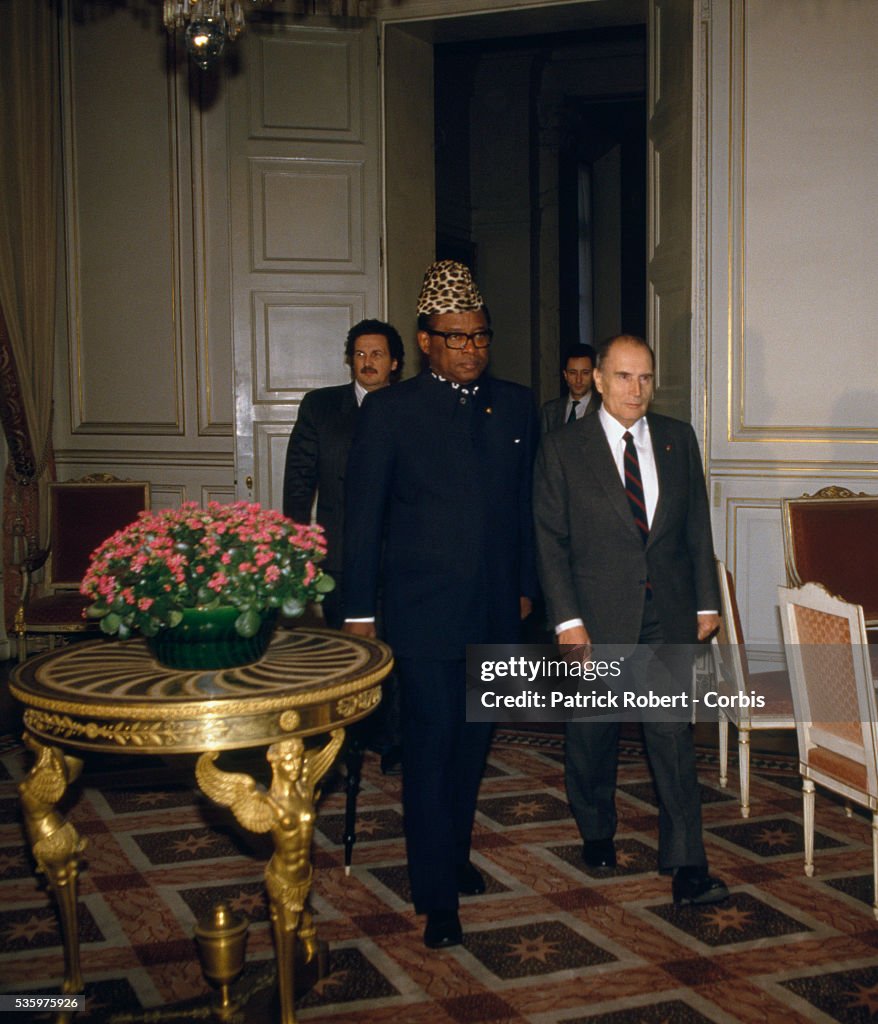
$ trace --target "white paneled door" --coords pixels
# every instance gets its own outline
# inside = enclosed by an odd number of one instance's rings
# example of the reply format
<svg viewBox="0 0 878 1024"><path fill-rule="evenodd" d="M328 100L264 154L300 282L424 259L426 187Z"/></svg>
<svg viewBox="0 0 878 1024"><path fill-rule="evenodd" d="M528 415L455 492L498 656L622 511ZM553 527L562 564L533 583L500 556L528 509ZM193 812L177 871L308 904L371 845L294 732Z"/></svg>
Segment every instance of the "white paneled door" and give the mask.
<svg viewBox="0 0 878 1024"><path fill-rule="evenodd" d="M229 156L237 494L276 508L281 506L284 459L288 439L302 395L313 388L342 383L350 378L342 356L347 329L362 318L380 316L380 241L377 48L375 24L367 21L355 28L310 20L303 23L251 24L242 40L240 73L229 76Z"/></svg>

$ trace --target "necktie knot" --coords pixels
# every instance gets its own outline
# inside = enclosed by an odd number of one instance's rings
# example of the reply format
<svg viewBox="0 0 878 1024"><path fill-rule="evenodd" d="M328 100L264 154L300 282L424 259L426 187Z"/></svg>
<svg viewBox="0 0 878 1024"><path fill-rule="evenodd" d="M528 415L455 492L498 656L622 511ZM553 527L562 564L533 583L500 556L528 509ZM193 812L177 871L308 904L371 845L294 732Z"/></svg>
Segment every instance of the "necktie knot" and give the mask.
<svg viewBox="0 0 878 1024"><path fill-rule="evenodd" d="M576 421L576 410L579 404L579 400L571 400L571 404L570 411L567 418L566 422L569 423Z"/></svg>

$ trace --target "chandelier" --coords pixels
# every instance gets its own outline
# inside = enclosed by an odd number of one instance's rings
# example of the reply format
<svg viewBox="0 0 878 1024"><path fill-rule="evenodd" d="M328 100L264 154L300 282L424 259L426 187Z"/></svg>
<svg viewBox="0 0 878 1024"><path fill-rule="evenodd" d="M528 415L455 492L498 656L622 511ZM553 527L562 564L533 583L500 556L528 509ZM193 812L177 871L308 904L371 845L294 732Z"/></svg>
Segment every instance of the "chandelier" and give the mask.
<svg viewBox="0 0 878 1024"><path fill-rule="evenodd" d="M234 40L241 34L245 25L244 11L240 0L163 0L163 17L165 28L172 32L184 28L186 49L193 62L202 69L207 69L221 56L227 39Z"/></svg>
<svg viewBox="0 0 878 1024"><path fill-rule="evenodd" d="M187 51L193 62L203 69L209 68L223 53L226 39L234 40L243 32L245 25L244 7L249 3L255 8L262 4L271 4L274 0L162 0L164 25L169 32L184 30ZM316 15L347 18L368 15L370 8L370 0L279 0L279 5L288 15L301 16Z"/></svg>

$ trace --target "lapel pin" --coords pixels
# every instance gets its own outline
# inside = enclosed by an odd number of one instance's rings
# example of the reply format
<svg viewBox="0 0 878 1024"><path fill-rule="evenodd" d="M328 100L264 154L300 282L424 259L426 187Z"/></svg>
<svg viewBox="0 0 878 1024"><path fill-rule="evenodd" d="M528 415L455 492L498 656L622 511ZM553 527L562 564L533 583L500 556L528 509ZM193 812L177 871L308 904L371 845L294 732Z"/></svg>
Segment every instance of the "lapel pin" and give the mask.
<svg viewBox="0 0 878 1024"><path fill-rule="evenodd" d="M665 449L665 451L669 453L670 452L672 451L672 444L668 443L670 444L666 444Z"/></svg>
<svg viewBox="0 0 878 1024"><path fill-rule="evenodd" d="M493 410L492 411L492 407L488 406L489 407L486 407L485 411L487 415L491 415Z"/></svg>

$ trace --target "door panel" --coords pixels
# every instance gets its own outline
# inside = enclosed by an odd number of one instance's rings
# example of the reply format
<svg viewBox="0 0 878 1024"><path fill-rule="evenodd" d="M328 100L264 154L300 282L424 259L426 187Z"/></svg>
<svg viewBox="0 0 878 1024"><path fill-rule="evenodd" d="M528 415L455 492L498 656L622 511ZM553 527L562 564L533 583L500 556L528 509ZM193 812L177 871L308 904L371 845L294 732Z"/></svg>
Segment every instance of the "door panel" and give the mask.
<svg viewBox="0 0 878 1024"><path fill-rule="evenodd" d="M647 311L648 336L656 351L657 394L653 404L654 410L686 420L691 420L691 386L690 363L692 291L692 44L693 11L691 0L649 0L648 134Z"/></svg>

